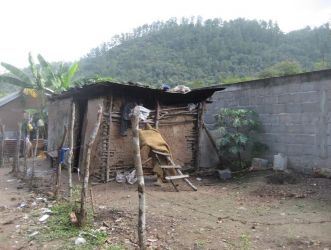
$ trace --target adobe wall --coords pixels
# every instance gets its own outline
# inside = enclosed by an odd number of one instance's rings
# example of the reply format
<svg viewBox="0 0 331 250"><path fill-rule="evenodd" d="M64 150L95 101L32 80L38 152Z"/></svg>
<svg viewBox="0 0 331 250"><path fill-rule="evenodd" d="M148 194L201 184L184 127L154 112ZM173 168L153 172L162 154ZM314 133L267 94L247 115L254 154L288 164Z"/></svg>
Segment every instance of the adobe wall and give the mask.
<svg viewBox="0 0 331 250"><path fill-rule="evenodd" d="M309 173L314 168L331 168L331 70L318 71L300 74L293 76L272 78L227 85L225 90L215 93L213 97L213 103L208 104L205 119L206 126L212 130L215 124L214 115L218 113L221 108L245 108L255 110L258 114L264 130L263 135L263 142L269 146L269 152L264 156L272 161L274 154L283 153L288 156L289 166L299 171Z"/></svg>

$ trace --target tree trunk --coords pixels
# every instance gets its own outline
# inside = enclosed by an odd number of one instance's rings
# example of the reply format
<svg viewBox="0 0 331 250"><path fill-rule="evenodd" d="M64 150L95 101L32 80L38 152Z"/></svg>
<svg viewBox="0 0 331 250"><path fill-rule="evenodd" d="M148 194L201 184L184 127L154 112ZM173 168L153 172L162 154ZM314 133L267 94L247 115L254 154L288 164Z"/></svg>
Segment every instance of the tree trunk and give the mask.
<svg viewBox="0 0 331 250"><path fill-rule="evenodd" d="M133 111L131 118L133 141L134 164L136 169L138 184L139 209L138 222L138 227L139 249L145 249L145 229L146 225L145 208L145 189L143 171L142 167L140 151L139 134L139 115L140 111L138 106L136 106Z"/></svg>
<svg viewBox="0 0 331 250"><path fill-rule="evenodd" d="M4 151L5 135L4 133L5 129L5 125L1 124L0 125L0 141L1 139L0 144L0 166L1 168L4 167Z"/></svg>
<svg viewBox="0 0 331 250"><path fill-rule="evenodd" d="M85 226L87 218L86 201L86 200L88 193L89 172L90 164L91 150L95 140L98 133L101 122L103 110L102 106L100 105L98 110L98 114L96 123L95 124L94 129L91 134L89 141L86 145L86 150L85 165L84 176L81 193L81 207L79 215L79 224L81 227Z"/></svg>
<svg viewBox="0 0 331 250"><path fill-rule="evenodd" d="M21 135L22 123L18 123L18 136L16 146L15 158L13 166L13 170L12 171L14 175L17 175L19 171L19 163L20 149Z"/></svg>
<svg viewBox="0 0 331 250"><path fill-rule="evenodd" d="M74 133L75 115L75 102L73 101L72 105L71 120L70 131L69 148L70 148L68 160L68 175L69 181L68 179L69 193L69 197L72 197L72 191L73 187L72 180L72 174L73 160L73 156L74 138Z"/></svg>
<svg viewBox="0 0 331 250"><path fill-rule="evenodd" d="M56 199L60 198L59 197L59 192L61 185L61 175L62 167L61 150L62 150L66 139L67 133L67 126L64 126L64 132L62 140L60 145L58 149L58 159L59 161L57 169L56 180L55 192L54 193Z"/></svg>

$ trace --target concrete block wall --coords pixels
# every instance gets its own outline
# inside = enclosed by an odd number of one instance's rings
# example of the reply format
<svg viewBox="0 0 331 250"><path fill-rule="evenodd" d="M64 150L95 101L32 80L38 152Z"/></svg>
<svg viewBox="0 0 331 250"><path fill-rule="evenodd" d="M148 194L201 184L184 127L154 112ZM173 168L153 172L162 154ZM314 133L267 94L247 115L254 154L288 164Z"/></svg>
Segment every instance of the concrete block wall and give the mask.
<svg viewBox="0 0 331 250"><path fill-rule="evenodd" d="M263 156L272 161L274 154L283 153L287 155L289 167L301 172L310 173L313 168L331 168L331 70L310 72L286 77L278 77L239 83L230 85L226 85L226 89L215 93L213 97L213 103L207 105L205 120L206 125L211 131L214 127L215 123L214 115L217 114L222 107L237 108L245 108L255 110L258 114L263 127L262 141L268 145L269 151Z"/></svg>

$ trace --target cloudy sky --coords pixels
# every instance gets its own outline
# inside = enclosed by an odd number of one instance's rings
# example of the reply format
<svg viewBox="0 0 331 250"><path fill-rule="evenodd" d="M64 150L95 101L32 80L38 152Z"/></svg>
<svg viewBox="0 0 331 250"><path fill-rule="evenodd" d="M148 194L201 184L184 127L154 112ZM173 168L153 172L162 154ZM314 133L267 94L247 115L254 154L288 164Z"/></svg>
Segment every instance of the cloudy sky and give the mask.
<svg viewBox="0 0 331 250"><path fill-rule="evenodd" d="M29 51L35 54L40 53L49 61L58 61L62 60L69 61L77 60L84 55L92 48L110 39L113 35L130 31L135 27L158 20L166 20L172 17L181 17L200 16L204 19L213 18L220 18L227 20L242 17L249 19L268 20L277 21L281 29L286 32L306 27L308 25L314 27L331 21L331 0L115 0L0 0L0 60L22 67L27 65L27 56Z"/></svg>

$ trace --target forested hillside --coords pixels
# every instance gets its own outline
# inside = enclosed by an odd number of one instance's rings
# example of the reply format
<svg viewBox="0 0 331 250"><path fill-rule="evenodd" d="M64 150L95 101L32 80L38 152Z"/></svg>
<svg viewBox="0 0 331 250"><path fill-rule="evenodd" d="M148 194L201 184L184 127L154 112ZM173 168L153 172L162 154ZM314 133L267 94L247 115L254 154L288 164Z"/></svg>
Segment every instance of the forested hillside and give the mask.
<svg viewBox="0 0 331 250"><path fill-rule="evenodd" d="M282 67L288 64L295 64L296 71L308 71L328 67L331 63L331 37L330 28L328 24L312 29L308 27L304 29L291 32L286 34L280 30L277 24L270 21L269 22L239 19L231 21L224 21L217 19L203 21L199 19L184 19L179 22L175 18L164 22L158 22L135 29L133 33L115 36L109 41L94 49L80 61L80 77L110 76L117 80L146 82L152 84L168 83L173 84L194 84L198 85L202 83L211 84L236 80L266 76L262 71L269 67L270 72L276 68L271 66L280 62Z"/></svg>

